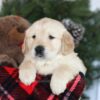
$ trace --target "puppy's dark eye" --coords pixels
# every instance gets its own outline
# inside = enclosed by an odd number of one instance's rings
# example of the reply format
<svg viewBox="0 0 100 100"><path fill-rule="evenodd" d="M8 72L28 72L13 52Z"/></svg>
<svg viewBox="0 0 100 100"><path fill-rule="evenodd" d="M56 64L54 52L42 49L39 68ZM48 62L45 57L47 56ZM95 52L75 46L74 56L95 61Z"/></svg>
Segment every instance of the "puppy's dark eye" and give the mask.
<svg viewBox="0 0 100 100"><path fill-rule="evenodd" d="M35 39L36 37L36 35L33 35L32 38Z"/></svg>
<svg viewBox="0 0 100 100"><path fill-rule="evenodd" d="M50 35L49 34L49 39L51 39L51 40L55 38L54 36Z"/></svg>

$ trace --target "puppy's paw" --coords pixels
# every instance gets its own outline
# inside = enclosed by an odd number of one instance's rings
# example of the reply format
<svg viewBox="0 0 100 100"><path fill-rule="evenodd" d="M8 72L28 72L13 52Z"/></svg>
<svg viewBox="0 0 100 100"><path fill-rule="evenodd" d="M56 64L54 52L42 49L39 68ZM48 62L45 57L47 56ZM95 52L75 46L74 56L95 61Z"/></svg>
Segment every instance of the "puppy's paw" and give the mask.
<svg viewBox="0 0 100 100"><path fill-rule="evenodd" d="M61 79L58 77L53 76L51 80L50 86L52 91L55 95L58 95L64 92L66 88L67 80Z"/></svg>
<svg viewBox="0 0 100 100"><path fill-rule="evenodd" d="M31 83L35 81L36 75L36 70L33 68L27 67L29 68L23 67L25 68L19 69L19 78L21 81L22 82L26 85L30 85Z"/></svg>

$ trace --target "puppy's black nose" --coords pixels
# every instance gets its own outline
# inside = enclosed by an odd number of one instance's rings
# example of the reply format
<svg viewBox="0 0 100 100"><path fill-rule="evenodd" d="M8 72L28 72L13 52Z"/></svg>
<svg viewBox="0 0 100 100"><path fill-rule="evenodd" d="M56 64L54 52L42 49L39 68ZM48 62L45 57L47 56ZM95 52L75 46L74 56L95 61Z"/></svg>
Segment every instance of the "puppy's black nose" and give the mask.
<svg viewBox="0 0 100 100"><path fill-rule="evenodd" d="M41 45L40 45L35 48L36 56L42 57L43 55L44 57L44 47Z"/></svg>

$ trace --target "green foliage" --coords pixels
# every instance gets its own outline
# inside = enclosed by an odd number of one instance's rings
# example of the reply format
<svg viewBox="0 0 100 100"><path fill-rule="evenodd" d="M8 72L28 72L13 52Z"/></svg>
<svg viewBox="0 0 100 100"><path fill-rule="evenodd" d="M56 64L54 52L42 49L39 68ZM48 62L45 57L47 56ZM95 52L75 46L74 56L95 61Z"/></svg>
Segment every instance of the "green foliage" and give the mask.
<svg viewBox="0 0 100 100"><path fill-rule="evenodd" d="M2 16L6 15L10 15L13 14L22 16L26 18L32 22L42 17L49 17L60 20L67 17L68 18L72 18L72 19L80 21L81 18L83 21L83 17L85 19L88 15L89 17L89 13L88 4L89 0L74 0L76 1L72 0L5 0L5 2L3 2L3 4L2 11L0 15Z"/></svg>

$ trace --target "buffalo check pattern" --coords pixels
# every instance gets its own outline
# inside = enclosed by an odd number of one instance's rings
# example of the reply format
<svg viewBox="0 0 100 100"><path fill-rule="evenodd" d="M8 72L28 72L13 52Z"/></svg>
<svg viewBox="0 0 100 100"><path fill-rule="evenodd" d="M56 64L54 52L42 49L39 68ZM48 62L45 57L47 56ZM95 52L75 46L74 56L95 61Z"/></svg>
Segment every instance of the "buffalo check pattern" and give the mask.
<svg viewBox="0 0 100 100"><path fill-rule="evenodd" d="M20 82L20 80L18 78L18 69L6 66L0 66L0 100L78 100L82 94L83 91L85 86L85 80L84 75L80 72L75 78L75 79L70 82L66 85L66 89L64 93L63 93L58 96L57 96L53 94L52 93L49 86L50 81L51 77L50 75L48 76L43 76L37 75L36 80L37 81L33 82L30 86L27 86Z"/></svg>

